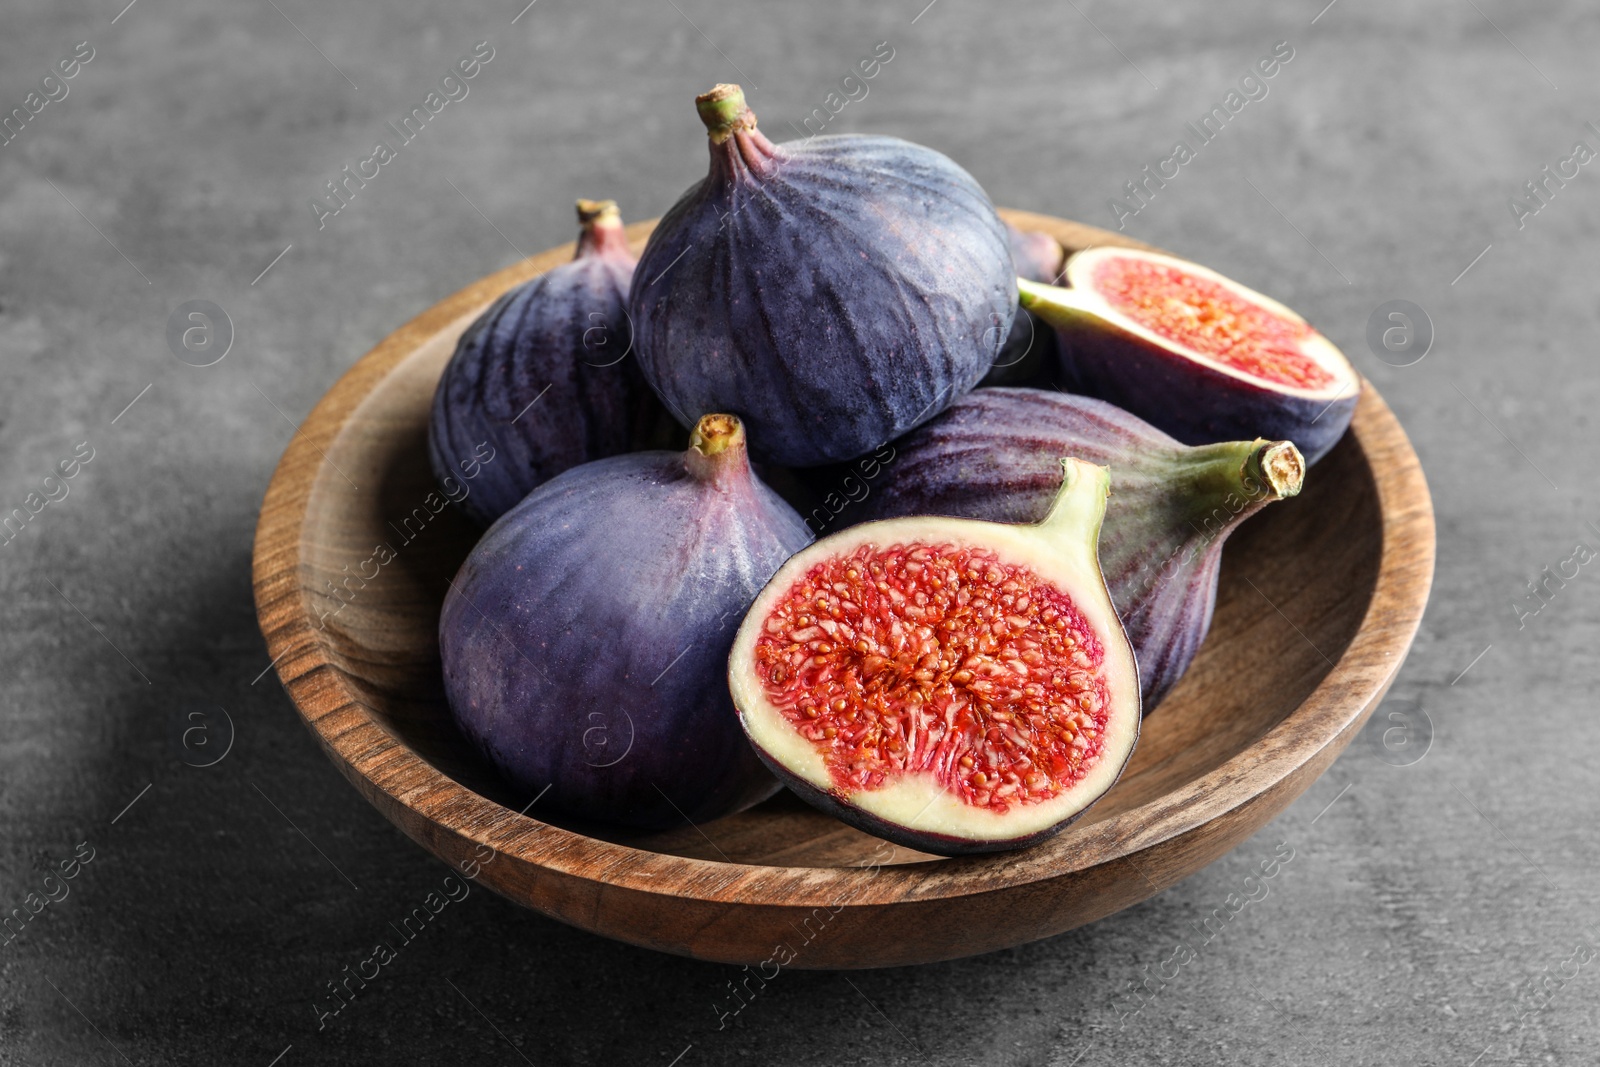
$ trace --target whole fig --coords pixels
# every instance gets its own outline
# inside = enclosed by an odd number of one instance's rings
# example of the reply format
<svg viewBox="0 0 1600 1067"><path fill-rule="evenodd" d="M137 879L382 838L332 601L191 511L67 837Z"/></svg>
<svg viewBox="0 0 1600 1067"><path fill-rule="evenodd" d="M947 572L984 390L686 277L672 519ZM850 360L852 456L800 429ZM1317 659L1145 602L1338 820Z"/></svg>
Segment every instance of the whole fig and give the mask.
<svg viewBox="0 0 1600 1067"><path fill-rule="evenodd" d="M435 392L429 427L429 454L435 476L449 490L458 483L468 490L459 503L473 519L487 526L539 484L577 464L641 448L663 414L631 355L632 335L624 305L634 263L615 202L578 201L581 230L574 259L507 292L464 332Z"/></svg>
<svg viewBox="0 0 1600 1067"><path fill-rule="evenodd" d="M715 818L762 800L777 788L741 734L726 685L726 659L741 616L758 591L788 557L811 540L799 516L751 473L740 421L724 414L701 418L684 453L644 452L598 460L569 469L536 489L494 525L470 554L446 595L439 630L447 698L459 727L519 790L530 796L550 787L542 806L583 818L648 829Z"/></svg>
<svg viewBox="0 0 1600 1067"><path fill-rule="evenodd" d="M1036 522L1047 514L1054 496L1059 457L1070 455L1109 467L1113 489L1099 541L1099 561L1138 659L1145 713L1151 712L1188 667L1208 631L1215 602L1223 543L1240 524L1271 502L1296 495L1301 489L1305 463L1292 442L1255 440L1187 447L1115 405L1084 397L1036 389L986 388L970 393L937 418L895 444L896 458L889 475L850 519L932 514L1018 523Z"/></svg>
<svg viewBox="0 0 1600 1067"><path fill-rule="evenodd" d="M1059 279L1066 255L1064 248L1058 240L1046 233L1034 230L1023 230L1006 222L1009 244L1013 257L1016 273L1023 279L1044 284L1053 284Z"/></svg>
<svg viewBox="0 0 1600 1067"><path fill-rule="evenodd" d="M1005 227L977 182L943 154L896 138L858 135L821 136L775 146L760 132L738 86L722 85L696 99L710 141L710 173L685 193L659 223L641 258L629 299L643 373L668 406L685 425L707 411L733 411L748 424L756 458L790 467L854 459L912 428L973 387L991 366L1016 310L1016 287Z"/></svg>

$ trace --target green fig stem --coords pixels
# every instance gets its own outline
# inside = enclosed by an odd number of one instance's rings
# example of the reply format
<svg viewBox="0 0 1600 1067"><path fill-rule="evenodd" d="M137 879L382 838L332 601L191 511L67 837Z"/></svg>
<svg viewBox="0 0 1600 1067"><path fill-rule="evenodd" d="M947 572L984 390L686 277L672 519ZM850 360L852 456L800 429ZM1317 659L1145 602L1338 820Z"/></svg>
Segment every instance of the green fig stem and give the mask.
<svg viewBox="0 0 1600 1067"><path fill-rule="evenodd" d="M719 482L746 474L749 469L745 432L741 421L735 416L724 414L707 414L700 419L691 433L688 450L685 454L685 465L691 475L700 481Z"/></svg>
<svg viewBox="0 0 1600 1067"><path fill-rule="evenodd" d="M1077 544L1097 545L1110 491L1110 477L1107 468L1070 457L1062 457L1061 462L1063 481L1047 515L1036 527L1040 532L1063 538Z"/></svg>
<svg viewBox="0 0 1600 1067"><path fill-rule="evenodd" d="M1033 312L1053 327L1062 328L1096 314L1085 302L1082 293L1078 290L1041 283L1018 278L1019 304L1023 309Z"/></svg>
<svg viewBox="0 0 1600 1067"><path fill-rule="evenodd" d="M721 144L740 129L753 129L756 124L756 117L747 104L740 85L724 83L697 97L696 104L700 116L708 131L712 144Z"/></svg>
<svg viewBox="0 0 1600 1067"><path fill-rule="evenodd" d="M613 200L593 200L579 199L576 203L580 232L574 258L600 254L629 254L628 244L617 203Z"/></svg>
<svg viewBox="0 0 1600 1067"><path fill-rule="evenodd" d="M1234 501L1230 506L1236 511L1248 504L1265 503L1297 495L1302 487L1305 465L1300 452L1291 442L1258 440L1222 442L1186 449L1179 469L1175 472L1177 497L1195 501L1195 506L1208 512L1218 505Z"/></svg>
<svg viewBox="0 0 1600 1067"><path fill-rule="evenodd" d="M1253 478L1272 491L1276 499L1285 499L1298 495L1302 488L1305 469L1305 461L1298 448L1290 441L1258 442L1259 447L1254 450L1246 464L1244 472L1247 480Z"/></svg>

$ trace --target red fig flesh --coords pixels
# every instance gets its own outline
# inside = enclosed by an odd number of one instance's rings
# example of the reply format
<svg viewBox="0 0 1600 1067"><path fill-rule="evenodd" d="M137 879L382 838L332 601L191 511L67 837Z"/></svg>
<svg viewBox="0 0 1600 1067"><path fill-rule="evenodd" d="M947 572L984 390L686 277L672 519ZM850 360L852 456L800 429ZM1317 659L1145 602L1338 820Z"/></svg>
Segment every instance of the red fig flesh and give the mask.
<svg viewBox="0 0 1600 1067"><path fill-rule="evenodd" d="M1103 467L1065 459L1065 479L1046 520L1032 527L923 516L863 524L824 539L790 559L756 599L735 640L730 660L730 687L746 734L762 758L800 795L862 829L909 847L945 854L994 851L1032 844L1057 832L1107 791L1119 776L1137 740L1140 716L1137 668L1096 562L1096 541L1109 484Z"/></svg>
<svg viewBox="0 0 1600 1067"><path fill-rule="evenodd" d="M1016 523L1037 522L1048 513L1055 491L1059 456L1069 455L1110 468L1113 488L1099 542L1099 563L1138 659L1145 714L1151 712L1189 666L1210 627L1225 540L1240 524L1271 502L1298 494L1303 480L1304 462L1292 442L1257 440L1186 446L1132 415L1104 401L1043 390L998 388L976 390L915 432L897 442L893 472L846 518L856 520L927 514Z"/></svg>
<svg viewBox="0 0 1600 1067"><path fill-rule="evenodd" d="M1258 438L1293 440L1310 464L1327 452L1348 427L1360 389L1360 378L1341 352L1291 309L1207 268L1159 253L1097 246L1074 254L1066 261L1066 289L1021 281L1021 304L1059 330L1064 384L1072 390L1117 404L1187 444Z"/></svg>

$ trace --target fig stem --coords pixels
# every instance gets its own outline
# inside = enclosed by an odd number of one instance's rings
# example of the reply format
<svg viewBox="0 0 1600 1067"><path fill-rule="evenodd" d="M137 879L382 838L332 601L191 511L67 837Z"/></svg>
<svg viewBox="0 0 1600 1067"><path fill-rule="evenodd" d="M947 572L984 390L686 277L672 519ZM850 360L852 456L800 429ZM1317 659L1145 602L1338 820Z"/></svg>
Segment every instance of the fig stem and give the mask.
<svg viewBox="0 0 1600 1067"><path fill-rule="evenodd" d="M1082 295L1078 290L1035 282L1022 278L1018 278L1019 304L1022 308L1033 312L1050 325L1058 328L1069 325L1085 315L1095 315L1094 311L1086 305Z"/></svg>
<svg viewBox="0 0 1600 1067"><path fill-rule="evenodd" d="M756 124L756 117L747 104L740 85L723 83L696 98L697 110L709 133L712 143L721 144L739 129L753 129Z"/></svg>
<svg viewBox="0 0 1600 1067"><path fill-rule="evenodd" d="M600 254L629 254L628 244L617 203L613 200L596 200L579 199L576 203L580 232L574 258Z"/></svg>
<svg viewBox="0 0 1600 1067"><path fill-rule="evenodd" d="M1182 496L1209 510L1235 497L1244 504L1261 504L1298 495L1302 484L1305 465L1301 454L1291 442L1259 439L1252 441L1230 441L1197 446L1186 451L1178 476L1187 486Z"/></svg>
<svg viewBox="0 0 1600 1067"><path fill-rule="evenodd" d="M1075 544L1087 544L1093 552L1098 544L1100 530L1109 497L1110 479L1107 468L1070 457L1062 457L1061 462L1063 482L1046 516L1035 529L1061 537Z"/></svg>
<svg viewBox="0 0 1600 1067"><path fill-rule="evenodd" d="M689 447L685 455L685 465L692 475L701 481L717 481L749 470L745 433L741 421L735 416L724 414L707 414L700 419L691 433Z"/></svg>
<svg viewBox="0 0 1600 1067"><path fill-rule="evenodd" d="M1305 469L1305 461L1298 448L1290 441L1256 442L1259 446L1251 454L1245 465L1246 478L1254 477L1272 489L1277 499L1285 499L1298 495L1302 488Z"/></svg>

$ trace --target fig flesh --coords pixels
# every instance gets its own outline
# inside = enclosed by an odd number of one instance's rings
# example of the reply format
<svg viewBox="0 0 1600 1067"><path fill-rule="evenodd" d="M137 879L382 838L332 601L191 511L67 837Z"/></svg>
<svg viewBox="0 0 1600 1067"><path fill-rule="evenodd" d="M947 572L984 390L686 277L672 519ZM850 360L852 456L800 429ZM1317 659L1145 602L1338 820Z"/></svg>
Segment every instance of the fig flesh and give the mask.
<svg viewBox="0 0 1600 1067"><path fill-rule="evenodd" d="M1207 268L1161 253L1101 246L1076 252L1065 263L1065 288L1020 282L1020 304L1054 326L1059 334L1064 388L1115 403L1188 445L1254 438L1294 441L1310 465L1335 445L1351 421L1361 386L1360 378L1340 350L1289 308Z"/></svg>
<svg viewBox="0 0 1600 1067"><path fill-rule="evenodd" d="M1060 461L1060 490L1044 522L1028 527L930 516L864 523L818 541L786 563L756 599L738 633L729 662L730 687L742 726L760 756L798 794L850 824L907 847L949 855L1020 848L1056 834L1113 786L1140 732L1139 689L1135 660L1096 563L1095 546L1109 486L1105 469L1072 459Z"/></svg>
<svg viewBox="0 0 1600 1067"><path fill-rule="evenodd" d="M614 201L578 201L580 234L574 259L506 293L464 332L435 392L429 427L429 452L434 474L453 499L457 483L468 490L459 503L472 518L486 526L516 504L534 487L574 465L643 447L663 411L649 390L630 351L633 339L624 304L635 264Z"/></svg>
<svg viewBox="0 0 1600 1067"><path fill-rule="evenodd" d="M799 516L751 473L739 420L712 414L699 421L686 453L642 452L577 465L540 486L496 523L469 555L445 598L439 632L447 698L458 726L518 790L530 797L549 786L541 807L596 821L651 829L712 819L761 800L778 788L741 734L726 687L726 659L742 613L767 579L811 538Z"/></svg>
<svg viewBox="0 0 1600 1067"><path fill-rule="evenodd" d="M642 371L665 403L685 425L707 411L730 411L746 421L757 460L788 466L813 466L857 458L912 428L976 385L994 361L1016 311L1016 284L1005 229L984 191L968 173L940 153L896 138L834 134L774 146L759 130L738 86L721 85L696 100L710 137L710 175L689 189L661 220L642 255L629 299Z"/></svg>
<svg viewBox="0 0 1600 1067"><path fill-rule="evenodd" d="M1239 525L1269 503L1299 494L1305 463L1292 442L1256 440L1186 446L1111 403L1046 390L1001 388L975 390L934 420L897 442L893 472L845 520L878 519L927 514L1016 523L1037 522L1048 513L1055 491L1059 456L1069 455L1110 468L1113 488L1099 540L1099 562L1139 663L1144 713L1152 711L1190 665L1211 625L1224 542Z"/></svg>

